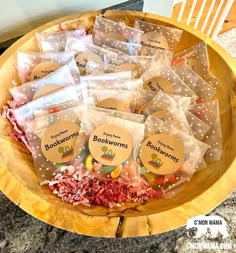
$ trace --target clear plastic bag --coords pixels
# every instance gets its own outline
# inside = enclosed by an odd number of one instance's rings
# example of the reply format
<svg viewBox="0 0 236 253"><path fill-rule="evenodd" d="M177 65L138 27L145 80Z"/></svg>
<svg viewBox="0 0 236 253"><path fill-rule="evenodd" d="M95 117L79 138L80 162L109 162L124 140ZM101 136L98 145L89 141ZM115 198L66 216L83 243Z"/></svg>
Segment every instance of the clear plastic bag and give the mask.
<svg viewBox="0 0 236 253"><path fill-rule="evenodd" d="M144 87L145 89L149 89L153 91L159 91L160 89L169 94L172 94L180 96L191 97L193 102L194 101L196 100L197 96L175 73L167 63L161 58L150 66L149 68L141 77L144 81Z"/></svg>
<svg viewBox="0 0 236 253"><path fill-rule="evenodd" d="M72 108L55 113L43 116L25 123L25 132L31 149L35 167L41 181L42 182L49 180L58 173L63 172L65 166L69 165L73 162L82 159L84 151L82 151L85 142L85 138L84 134L80 134L80 125L84 110L84 106L79 106Z"/></svg>
<svg viewBox="0 0 236 253"><path fill-rule="evenodd" d="M137 95L136 101L136 105L135 112L138 113L143 113L143 111L149 104L152 99L156 96L156 92L150 91L152 90L139 89Z"/></svg>
<svg viewBox="0 0 236 253"><path fill-rule="evenodd" d="M47 76L41 79L39 79L11 88L10 91L14 99L14 100L18 106L21 106L31 101L57 90L70 85L75 85L75 83L70 71L68 67L65 65Z"/></svg>
<svg viewBox="0 0 236 253"><path fill-rule="evenodd" d="M21 52L17 52L17 67L20 80L23 83L35 80L43 77L51 73L64 65L74 58L74 53L72 52L45 52L47 53L41 52L23 52L19 51Z"/></svg>
<svg viewBox="0 0 236 253"><path fill-rule="evenodd" d="M138 55L141 48L141 44L130 43L122 41L116 40L110 37L106 34L98 30L94 32L94 44L101 47L104 45L105 45L111 48L119 51L123 53L123 54L136 56Z"/></svg>
<svg viewBox="0 0 236 253"><path fill-rule="evenodd" d="M206 82L195 72L187 65L185 61L183 61L174 66L174 70L175 72L181 79L198 97L198 99L194 102L197 103L201 103L207 101L209 101L216 93L215 89Z"/></svg>
<svg viewBox="0 0 236 253"><path fill-rule="evenodd" d="M147 106L142 112L145 116L151 115L155 117L160 119L170 125L190 135L192 135L192 131L184 112L180 105L172 98L165 93L161 91L159 91L157 95L151 100Z"/></svg>
<svg viewBox="0 0 236 253"><path fill-rule="evenodd" d="M137 44L124 42L110 39L108 36L104 35L108 38L102 42L102 48L112 51L118 54L118 55L125 56L129 55L130 56L144 56L153 57L154 59L158 59L162 56L168 64L171 64L174 52L168 50L154 49L142 46L143 45Z"/></svg>
<svg viewBox="0 0 236 253"><path fill-rule="evenodd" d="M143 32L140 30L135 29L127 26L121 23L118 23L104 18L100 16L96 16L96 18L94 26L94 32L96 32L96 30L100 31L104 33L111 38L115 40L124 41L122 42L140 43Z"/></svg>
<svg viewBox="0 0 236 253"><path fill-rule="evenodd" d="M133 56L123 55L119 55L116 60L112 59L108 56L106 56L105 61L106 62L107 62L110 64L115 65L119 68L123 69L125 71L132 71L132 74L133 78L139 78L152 64L155 60L155 57L143 56Z"/></svg>
<svg viewBox="0 0 236 253"><path fill-rule="evenodd" d="M154 116L162 120L172 126L188 134L193 136L197 139L201 141L203 140L206 133L210 130L210 126L205 123L198 118L194 115L182 107L181 103L179 104L171 97L165 93L160 90L158 93L143 111L142 113L146 115L152 114Z"/></svg>
<svg viewBox="0 0 236 253"><path fill-rule="evenodd" d="M137 90L141 88L142 88L143 82L141 79L132 79L130 80L119 80L105 81L101 80L95 81L85 81L80 84L80 85L84 85L87 89L98 89L105 90L109 89L126 90Z"/></svg>
<svg viewBox="0 0 236 253"><path fill-rule="evenodd" d="M140 145L143 140L145 127L144 124L107 115L105 113L84 113L81 126L82 130L89 139L88 142L88 153L84 162L86 168L90 175L100 178L111 180L116 180L119 182L131 184L135 184L139 183L139 167L136 160L137 160L139 153Z"/></svg>
<svg viewBox="0 0 236 253"><path fill-rule="evenodd" d="M66 31L58 32L37 32L36 34L36 38L40 49L44 52L61 52L65 50L66 40L67 40L67 36L71 36L79 38L80 37L86 35L86 33L84 29L79 29L77 30Z"/></svg>
<svg viewBox="0 0 236 253"><path fill-rule="evenodd" d="M194 137L199 140L202 141L203 141L204 138L206 134L207 134L211 127L203 121L201 120L193 114L192 113L188 111L184 111L186 118L190 126Z"/></svg>
<svg viewBox="0 0 236 253"><path fill-rule="evenodd" d="M137 91L121 90L111 90L113 89L105 90L100 90L90 89L92 90L88 90L88 94L95 99L96 107L100 107L102 108L115 110L127 112L134 112L136 104Z"/></svg>
<svg viewBox="0 0 236 253"><path fill-rule="evenodd" d="M71 86L64 88L57 91L48 95L41 97L26 104L12 111L17 122L20 126L23 126L25 122L26 121L30 120L34 117L34 113L42 108L47 107L51 105L55 105L66 102L76 100L81 100L85 97L84 96L82 92L80 93L76 90L75 86Z"/></svg>
<svg viewBox="0 0 236 253"><path fill-rule="evenodd" d="M180 41L182 34L183 31L179 29L168 27L150 23L140 20L135 20L134 28L139 29L144 32L144 33L141 38L141 44L144 46L156 49L161 49L174 51Z"/></svg>
<svg viewBox="0 0 236 253"><path fill-rule="evenodd" d="M222 140L221 125L220 120L219 105L218 100L215 100L207 102L196 105L192 105L190 108L190 112L192 113L201 120L207 124L211 127L209 131L206 134L203 140L206 143L210 146L206 153L205 157L204 157L207 163L213 161L220 160L222 151Z"/></svg>
<svg viewBox="0 0 236 253"><path fill-rule="evenodd" d="M172 64L175 66L178 62L183 61L183 60L187 62L188 66L210 85L214 88L216 88L220 86L220 82L210 71L207 48L205 42L202 42L182 51L175 54L174 59Z"/></svg>
<svg viewBox="0 0 236 253"><path fill-rule="evenodd" d="M92 37L87 38L87 37L92 35L87 35L85 41L84 37L78 38L69 37L67 40L66 49L66 51L71 51L75 52L75 60L78 67L80 71L80 73L84 75L86 72L86 65L89 60L94 61L103 62L104 60L104 55L109 55L110 58L115 60L117 57L117 53L111 51L94 45L93 46Z"/></svg>
<svg viewBox="0 0 236 253"><path fill-rule="evenodd" d="M208 145L195 139L195 138L177 129L172 127L161 120L150 115L147 119L145 124L146 126L145 140L141 147L140 160L142 164L141 170L140 170L143 177L148 183L151 186L155 189L162 189L166 197L172 197L178 193L178 187L183 185L189 181L202 159L208 147Z"/></svg>

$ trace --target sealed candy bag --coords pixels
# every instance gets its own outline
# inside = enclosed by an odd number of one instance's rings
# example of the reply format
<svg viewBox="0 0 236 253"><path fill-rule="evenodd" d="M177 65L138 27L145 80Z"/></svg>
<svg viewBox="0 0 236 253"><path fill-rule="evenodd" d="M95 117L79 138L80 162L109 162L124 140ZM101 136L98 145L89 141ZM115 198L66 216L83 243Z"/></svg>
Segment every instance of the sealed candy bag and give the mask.
<svg viewBox="0 0 236 253"><path fill-rule="evenodd" d="M75 60L81 74L85 74L86 69L86 65L89 60L103 62L104 60L104 56L107 55L113 59L115 60L117 57L117 53L111 51L97 46L93 44L91 35L89 35L85 37L88 39L83 39L85 36L80 38L76 38L70 37L67 39L66 50L67 51L71 51L75 52Z"/></svg>
<svg viewBox="0 0 236 253"><path fill-rule="evenodd" d="M132 55L138 55L141 48L141 44L138 44L132 43L116 40L110 37L106 34L98 30L94 32L94 44L101 47L104 45L105 45L111 48L119 51L123 53L123 54Z"/></svg>
<svg viewBox="0 0 236 253"><path fill-rule="evenodd" d="M36 38L40 49L44 52L61 52L65 50L66 40L67 40L67 36L80 37L86 35L86 33L84 29L79 29L77 30L66 31L58 32L37 32L36 34Z"/></svg>
<svg viewBox="0 0 236 253"><path fill-rule="evenodd" d="M70 61L74 58L74 53L72 52L46 52L48 53L40 52L17 52L17 67L19 75L19 77L22 83L28 82L37 79L41 78L51 73L64 65Z"/></svg>
<svg viewBox="0 0 236 253"><path fill-rule="evenodd" d="M96 32L96 30L100 31L104 33L111 38L115 40L126 42L136 43L139 44L141 40L141 35L144 33L140 30L138 30L127 26L121 23L119 23L103 18L100 16L96 16L96 18L94 26L94 32Z"/></svg>
<svg viewBox="0 0 236 253"><path fill-rule="evenodd" d="M216 92L215 89L206 82L195 72L187 65L185 61L181 61L181 62L176 65L175 64L174 70L175 72L188 87L198 96L198 99L194 102L197 103L201 103L207 101L208 101L214 96Z"/></svg>
<svg viewBox="0 0 236 253"><path fill-rule="evenodd" d="M69 85L75 85L75 83L70 71L68 67L66 65L43 78L39 79L11 88L10 91L14 99L18 106L21 106L31 101L57 90Z"/></svg>
<svg viewBox="0 0 236 253"><path fill-rule="evenodd" d="M70 86L61 89L52 93L39 98L28 103L20 107L13 110L13 114L17 122L20 126L23 126L25 122L34 118L34 114L36 111L48 106L55 105L65 102L77 100L82 100L84 97L83 91L79 92L78 91L75 86Z"/></svg>
<svg viewBox="0 0 236 253"><path fill-rule="evenodd" d="M139 89L137 93L136 104L135 112L138 113L143 113L143 111L149 104L152 99L156 96L156 92L150 91L152 90Z"/></svg>
<svg viewBox="0 0 236 253"><path fill-rule="evenodd" d="M207 134L211 127L203 121L190 112L188 111L184 111L186 118L190 126L194 137L199 140L202 141L203 141L204 138L206 134Z"/></svg>
<svg viewBox="0 0 236 253"><path fill-rule="evenodd" d="M98 107L120 111L129 112L134 112L136 103L137 92L136 91L122 90L116 90L112 89L106 90L100 90L90 89L92 90L88 90L88 95L94 98L95 99L96 107Z"/></svg>
<svg viewBox="0 0 236 253"><path fill-rule="evenodd" d="M169 50L174 51L180 41L182 34L183 31L179 29L168 27L150 23L140 20L135 20L135 22L134 27L144 32L144 33L141 38L141 43L143 46L152 48L157 49Z"/></svg>
<svg viewBox="0 0 236 253"><path fill-rule="evenodd" d="M220 86L220 82L210 71L207 48L205 42L202 42L182 51L175 54L172 64L174 66L181 61L186 61L188 66L210 85L214 88L216 88Z"/></svg>
<svg viewBox="0 0 236 253"><path fill-rule="evenodd" d="M157 92L162 89L166 93L180 96L191 97L193 102L194 101L195 101L197 97L195 93L178 77L167 63L162 59L162 58L157 61L151 65L151 66L141 77L144 81L144 89L149 89Z"/></svg>
<svg viewBox="0 0 236 253"><path fill-rule="evenodd" d="M192 131L190 126L187 120L184 112L182 108L178 105L176 101L165 93L161 91L158 92L158 93L149 103L143 110L142 113L147 116L150 115L160 119L170 125L190 135L192 135Z"/></svg>
<svg viewBox="0 0 236 253"><path fill-rule="evenodd" d="M89 173L96 177L115 180L119 182L131 184L135 184L139 183L139 167L136 161L138 157L140 145L143 140L145 125L141 123L110 116L103 113L97 113L84 113L81 126L82 132L86 135L86 139L88 139L88 152L84 164Z"/></svg>
<svg viewBox="0 0 236 253"><path fill-rule="evenodd" d="M171 197L175 195L179 186L190 180L191 177L208 148L208 145L195 139L194 137L190 136L158 119L150 115L145 122L146 127L145 134L145 139L141 146L140 157L140 161L142 165L141 169L141 173L148 183L155 189L162 189L165 193L166 197Z"/></svg>
<svg viewBox="0 0 236 253"><path fill-rule="evenodd" d="M77 160L80 155L83 156L83 148L85 140L84 134L80 134L80 124L84 109L83 105L62 111L56 113L43 116L25 123L24 127L31 151L35 166L41 181L49 180L56 174L62 172L64 167L72 162Z"/></svg>
<svg viewBox="0 0 236 253"><path fill-rule="evenodd" d="M218 100L215 100L211 101L191 106L190 111L193 114L201 120L210 126L210 129L206 134L203 140L206 143L210 146L206 153L205 158L206 162L210 162L218 160L220 160L222 151L222 138L221 127L219 109L219 105Z"/></svg>
<svg viewBox="0 0 236 253"><path fill-rule="evenodd" d="M123 55L119 55L115 60L110 58L109 56L106 56L105 61L113 65L115 65L119 68L124 70L125 71L132 71L132 74L133 78L139 78L152 64L155 60L155 57L147 56L135 56Z"/></svg>

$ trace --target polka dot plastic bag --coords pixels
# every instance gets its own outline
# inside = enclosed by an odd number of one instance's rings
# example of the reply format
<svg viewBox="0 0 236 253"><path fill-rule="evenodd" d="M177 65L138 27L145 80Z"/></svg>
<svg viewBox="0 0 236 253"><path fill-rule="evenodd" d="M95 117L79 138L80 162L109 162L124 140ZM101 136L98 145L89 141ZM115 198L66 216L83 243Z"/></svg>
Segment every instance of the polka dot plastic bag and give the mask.
<svg viewBox="0 0 236 253"><path fill-rule="evenodd" d="M141 77L144 81L144 89L147 89L158 92L159 90L163 90L165 92L169 94L173 94L173 95L189 97L194 101L196 100L197 96L177 75L165 61L161 58L150 66Z"/></svg>
<svg viewBox="0 0 236 253"><path fill-rule="evenodd" d="M36 119L26 122L24 127L28 142L31 149L33 159L35 167L41 181L49 180L56 174L62 172L64 167L70 165L72 161L76 161L79 154L83 155L82 149L85 141L85 136L80 133L80 125L85 106L78 106L69 109L47 115L42 116Z"/></svg>
<svg viewBox="0 0 236 253"><path fill-rule="evenodd" d="M218 100L215 100L207 102L196 105L192 105L190 108L190 112L196 116L198 118L210 126L210 129L204 137L203 141L209 145L210 146L206 153L204 159L205 157L206 162L210 162L218 160L220 160L222 151L222 136L220 119L219 106Z"/></svg>
<svg viewBox="0 0 236 253"><path fill-rule="evenodd" d="M193 136L199 140L203 140L206 133L210 130L210 126L208 125L190 112L183 109L181 105L177 103L174 99L165 93L160 90L158 93L143 111L143 114L148 115L150 114L162 120L172 126L188 134Z"/></svg>
<svg viewBox="0 0 236 253"><path fill-rule="evenodd" d="M39 79L11 88L10 91L14 99L18 106L21 106L31 101L50 93L63 87L71 85L75 85L75 83L74 79L71 74L70 69L65 65L52 73L43 78Z"/></svg>
<svg viewBox="0 0 236 253"><path fill-rule="evenodd" d="M139 167L137 163L137 157L138 159L140 145L143 140L145 125L128 119L124 119L112 116L99 112L92 111L89 113L85 113L83 116L81 128L83 133L86 135L86 140L85 147L87 151L87 155L83 163L83 165L88 172L92 176L109 180L115 180L122 183L135 184L139 183Z"/></svg>
<svg viewBox="0 0 236 253"><path fill-rule="evenodd" d="M141 44L130 43L113 39L114 38L110 38L109 35L108 35L98 30L94 32L94 44L101 47L104 45L108 46L113 49L117 50L118 52L122 52L123 54L132 55L138 55L141 48Z"/></svg>
<svg viewBox="0 0 236 253"><path fill-rule="evenodd" d="M79 38L86 35L86 33L84 29L80 29L76 30L67 31L57 32L38 32L36 33L36 37L40 50L44 52L61 52L65 50L66 40L67 40L67 36L71 36Z"/></svg>
<svg viewBox="0 0 236 253"><path fill-rule="evenodd" d="M209 101L216 93L215 89L211 86L205 81L195 72L187 65L185 61L182 61L173 68L175 72L181 79L198 97L195 103L201 103L207 101Z"/></svg>
<svg viewBox="0 0 236 253"><path fill-rule="evenodd" d="M138 29L144 32L144 33L141 37L141 42L142 46L148 47L150 48L167 50L174 51L179 43L181 38L182 34L183 31L179 29L154 24L140 20L135 20L134 28Z"/></svg>
<svg viewBox="0 0 236 253"><path fill-rule="evenodd" d="M165 51L160 49L154 49L147 47L140 45L142 44L137 44L131 43L115 40L111 38L107 35L99 31L96 31L94 37L94 43L99 46L100 46L114 50L120 55L141 56L145 56L154 57L157 59L161 58L159 57L164 57L165 60L169 63L171 63L173 56L173 52L169 51Z"/></svg>
<svg viewBox="0 0 236 253"><path fill-rule="evenodd" d="M105 61L109 63L110 64L115 65L119 68L123 69L125 71L131 71L132 73L132 77L135 78L139 78L152 64L155 60L155 57L151 56L133 56L123 55L119 55L116 60L112 59L108 56L106 56Z"/></svg>
<svg viewBox="0 0 236 253"><path fill-rule="evenodd" d="M178 105L176 101L165 93L161 91L159 91L157 95L152 99L142 113L147 116L152 114L152 116L160 119L170 125L190 135L192 135L192 131L184 112L180 105Z"/></svg>
<svg viewBox="0 0 236 253"><path fill-rule="evenodd" d="M71 60L74 59L74 53L72 52L45 52L47 53L41 52L17 52L17 66L19 77L22 83L28 82L37 79L41 78L53 72L67 63Z"/></svg>
<svg viewBox="0 0 236 253"><path fill-rule="evenodd" d="M119 90L111 89L105 90L92 89L88 90L88 96L89 96L93 97L95 101L96 107L98 107L120 111L129 112L134 112L135 110L136 103L137 91L123 90Z"/></svg>
<svg viewBox="0 0 236 253"><path fill-rule="evenodd" d="M91 61L96 61L103 62L104 60L104 56L107 55L113 59L115 60L117 57L117 53L111 51L97 46L92 44L92 37L90 37L89 41L85 40L84 41L82 36L79 40L79 38L68 37L66 47L66 51L70 51L72 50L75 54L75 60L80 72L82 75L86 74L86 65L88 61L93 60ZM92 35L87 35L90 36Z"/></svg>
<svg viewBox="0 0 236 253"><path fill-rule="evenodd" d="M135 112L138 113L143 113L143 111L148 105L152 99L156 96L156 92L150 91L152 90L139 89L137 95L136 101L136 105Z"/></svg>
<svg viewBox="0 0 236 253"><path fill-rule="evenodd" d="M13 114L18 124L22 127L23 127L25 122L34 118L34 116L35 112L45 107L62 103L70 101L74 101L81 100L85 97L83 90L81 90L81 92L78 91L79 85L78 88L75 86L68 86L52 93L41 97L34 100L18 108L13 110Z"/></svg>
<svg viewBox="0 0 236 253"><path fill-rule="evenodd" d="M141 40L141 37L143 33L141 30L135 29L125 25L122 23L118 23L104 18L100 16L96 16L96 18L94 26L94 32L96 32L96 30L100 31L104 33L111 38L115 40L126 42L135 43L139 44Z"/></svg>
<svg viewBox="0 0 236 253"><path fill-rule="evenodd" d="M140 156L141 172L142 176L147 182L151 186L155 189L162 189L166 197L172 197L177 194L180 189L189 181L208 148L208 145L181 131L173 127L161 120L151 115L149 115L145 123L146 127L145 134L145 139L141 147Z"/></svg>
<svg viewBox="0 0 236 253"><path fill-rule="evenodd" d="M205 42L202 42L182 51L177 53L174 55L174 59L172 64L175 66L178 63L182 61L186 61L187 65L195 72L204 80L210 85L214 88L216 88L220 86L221 85L219 80L210 72L210 68L207 49L207 44L206 46Z"/></svg>

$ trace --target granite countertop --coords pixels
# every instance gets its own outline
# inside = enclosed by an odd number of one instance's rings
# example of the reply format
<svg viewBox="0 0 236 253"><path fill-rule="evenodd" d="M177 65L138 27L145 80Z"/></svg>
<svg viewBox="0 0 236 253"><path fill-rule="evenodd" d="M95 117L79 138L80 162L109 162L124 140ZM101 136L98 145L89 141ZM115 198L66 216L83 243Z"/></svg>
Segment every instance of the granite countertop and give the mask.
<svg viewBox="0 0 236 253"><path fill-rule="evenodd" d="M149 253L154 252L168 253L166 252L177 252L181 253L190 252L236 252L236 249L228 251L218 250L188 250L189 243L198 241L200 243L202 239L195 239L187 234L185 227L177 229L173 231L158 235L144 237L123 239L118 239L96 238L75 234L58 229L38 220L27 214L11 202L0 192L0 215L1 219L0 224L0 252L5 253L38 253L42 252L59 253L78 253L109 252ZM230 235L224 242L234 243L236 246L236 192L234 192L219 206L209 214L215 214L224 218L228 225L228 231ZM234 56L236 57L236 28L218 38L218 42ZM121 9L141 10L143 2L138 0L123 4L114 7ZM16 40L14 39L4 43L0 43L0 52L2 52L11 44ZM218 239L204 239L209 242L220 241L219 237Z"/></svg>

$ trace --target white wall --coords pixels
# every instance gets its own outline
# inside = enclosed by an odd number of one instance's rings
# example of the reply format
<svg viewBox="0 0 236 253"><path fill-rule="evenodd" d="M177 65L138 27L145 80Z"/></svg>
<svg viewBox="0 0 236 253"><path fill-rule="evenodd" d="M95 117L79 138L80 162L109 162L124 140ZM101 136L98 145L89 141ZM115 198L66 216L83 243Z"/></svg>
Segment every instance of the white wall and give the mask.
<svg viewBox="0 0 236 253"><path fill-rule="evenodd" d="M55 19L61 17L71 14L86 11L96 10L117 4L127 0L1 0L0 7L0 42L23 34L47 22Z"/></svg>

